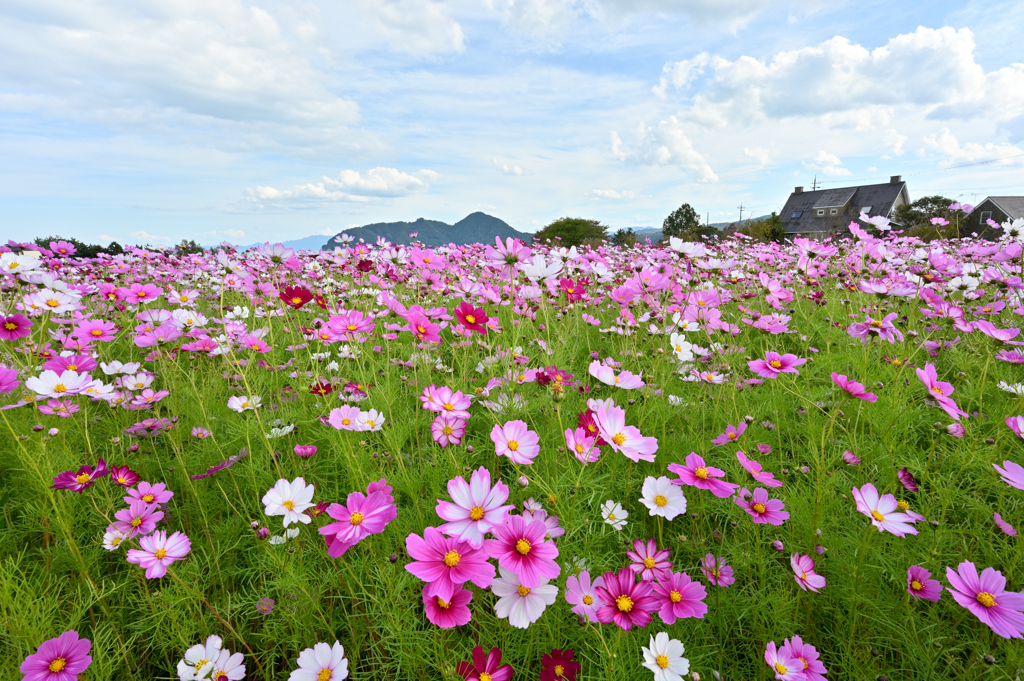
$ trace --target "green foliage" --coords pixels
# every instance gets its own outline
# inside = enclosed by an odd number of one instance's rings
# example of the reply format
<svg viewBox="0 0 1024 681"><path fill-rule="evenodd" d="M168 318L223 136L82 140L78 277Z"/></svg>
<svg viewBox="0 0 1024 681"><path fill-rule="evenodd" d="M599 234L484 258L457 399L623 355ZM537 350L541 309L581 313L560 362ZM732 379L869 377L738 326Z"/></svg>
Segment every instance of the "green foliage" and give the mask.
<svg viewBox="0 0 1024 681"><path fill-rule="evenodd" d="M694 236L699 236L701 226L699 216L693 207L688 203L684 203L664 219L662 228L663 238L675 237L690 241L695 240Z"/></svg>
<svg viewBox="0 0 1024 681"><path fill-rule="evenodd" d="M101 252L110 255L118 255L124 252L122 247L117 241L112 241L106 247L98 244L88 244L72 237L49 236L51 237L41 237L34 240L34 243L45 248L49 249L52 242L64 241L71 244L75 247L76 251L72 257L77 258L92 258Z"/></svg>
<svg viewBox="0 0 1024 681"><path fill-rule="evenodd" d="M619 229L611 236L611 243L616 246L633 246L637 240L637 235L631 227L626 229Z"/></svg>
<svg viewBox="0 0 1024 681"><path fill-rule="evenodd" d="M781 222L781 217L773 212L770 217L759 220L744 223L740 226L735 224L726 229L726 235L736 233L744 234L764 243L774 242L781 243L785 236L785 229Z"/></svg>
<svg viewBox="0 0 1024 681"><path fill-rule="evenodd" d="M581 218L571 218L565 217L552 222L536 233L533 240L537 243L546 242L566 247L583 245L587 240L598 241L607 239L607 226L596 220Z"/></svg>
<svg viewBox="0 0 1024 681"><path fill-rule="evenodd" d="M958 237L960 214L956 211L949 211L952 200L942 196L935 195L921 198L909 204L904 204L897 207L892 218L893 222L902 227L908 236L914 236L926 241L944 238ZM930 222L932 218L942 218L948 221L949 225L934 225Z"/></svg>
<svg viewBox="0 0 1024 681"><path fill-rule="evenodd" d="M192 239L186 240L183 239L180 243L174 247L174 251L180 254L186 254L186 255L202 253L204 250L202 246Z"/></svg>

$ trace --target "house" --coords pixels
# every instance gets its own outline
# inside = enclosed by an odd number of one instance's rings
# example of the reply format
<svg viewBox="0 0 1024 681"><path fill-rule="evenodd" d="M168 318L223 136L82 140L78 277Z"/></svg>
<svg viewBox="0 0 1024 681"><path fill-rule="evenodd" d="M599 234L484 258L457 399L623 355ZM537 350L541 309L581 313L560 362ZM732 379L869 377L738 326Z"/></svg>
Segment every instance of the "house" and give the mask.
<svg viewBox="0 0 1024 681"><path fill-rule="evenodd" d="M830 189L805 192L802 187L796 187L782 210L781 221L787 235L797 235L821 238L844 231L851 221L857 221L861 211L871 217L878 216L891 217L897 206L910 203L907 187L901 176L891 176L889 183Z"/></svg>
<svg viewBox="0 0 1024 681"><path fill-rule="evenodd" d="M991 196L986 198L973 209L965 218L961 230L962 234L967 235L974 233L984 236L993 236L993 231L988 225L987 221L991 220L999 224L1017 219L1024 218L1024 196Z"/></svg>

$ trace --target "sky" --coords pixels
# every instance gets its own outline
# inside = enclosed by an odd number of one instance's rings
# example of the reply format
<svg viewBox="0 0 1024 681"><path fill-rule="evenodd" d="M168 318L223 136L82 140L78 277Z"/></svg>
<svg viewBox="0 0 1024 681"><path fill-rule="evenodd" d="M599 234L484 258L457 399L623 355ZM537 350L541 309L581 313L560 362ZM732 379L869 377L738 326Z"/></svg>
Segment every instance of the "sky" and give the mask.
<svg viewBox="0 0 1024 681"><path fill-rule="evenodd" d="M169 245L184 239L242 244L324 235L367 223L425 218L453 222L481 210L530 233L563 216L596 218L613 229L659 225L684 201L714 223L779 211L795 185L833 187L884 182L901 174L913 199L935 194L974 204L989 195L1024 195L1024 53L1017 39L1024 31L1024 3L773 0L256 0L0 0L0 238L22 240L58 234L86 241Z"/></svg>

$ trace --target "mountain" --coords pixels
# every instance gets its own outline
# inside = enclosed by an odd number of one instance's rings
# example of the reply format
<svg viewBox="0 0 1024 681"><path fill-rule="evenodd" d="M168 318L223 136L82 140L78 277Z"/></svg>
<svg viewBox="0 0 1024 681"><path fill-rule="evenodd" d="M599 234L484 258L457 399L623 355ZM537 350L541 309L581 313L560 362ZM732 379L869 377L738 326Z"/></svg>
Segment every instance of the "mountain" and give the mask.
<svg viewBox="0 0 1024 681"><path fill-rule="evenodd" d="M653 241L659 241L662 237L662 230L658 227L649 227L640 226L631 228L638 238L644 239L649 238ZM744 225L748 223L766 219L771 215L763 215L761 216L744 219L741 223L736 221L709 223L709 226L721 231L733 224L740 224ZM609 235L614 234L617 229L609 228Z"/></svg>
<svg viewBox="0 0 1024 681"><path fill-rule="evenodd" d="M439 221L420 218L413 222L373 223L338 233L352 236L357 241L362 240L367 243L374 243L378 237L383 237L393 244L409 244L412 240L408 235L414 232L418 233L417 239L420 243L431 246L436 246L449 243L461 244L484 243L493 243L496 236L507 238L517 238L527 243L532 239L532 235L518 231L500 219L481 212L475 212L452 225ZM331 236L322 247L323 250L332 250L337 244Z"/></svg>
<svg viewBox="0 0 1024 681"><path fill-rule="evenodd" d="M285 247L297 250L320 250L326 237L322 235L314 235L299 239L286 241L282 242ZM264 242L258 242L242 248L245 250L256 248L262 246ZM272 246L275 242L270 241Z"/></svg>

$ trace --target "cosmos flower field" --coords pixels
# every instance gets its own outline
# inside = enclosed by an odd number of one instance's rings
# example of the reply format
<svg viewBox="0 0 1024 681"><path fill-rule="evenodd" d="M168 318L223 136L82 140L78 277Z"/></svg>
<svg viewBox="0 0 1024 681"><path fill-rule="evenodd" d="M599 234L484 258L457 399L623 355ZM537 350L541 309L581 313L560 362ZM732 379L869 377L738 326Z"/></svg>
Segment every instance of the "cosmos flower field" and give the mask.
<svg viewBox="0 0 1024 681"><path fill-rule="evenodd" d="M294 252L279 245L187 255L133 248L121 256L78 259L69 243L0 247L0 609L0 678L51 681L130 679L339 681L344 678L477 680L676 679L1014 679L1024 663L1024 501L1024 264L1020 223L1003 225L1001 240L918 241L874 224L838 240L764 244L740 236L701 243L566 248L509 242L436 248L339 242L333 252Z"/></svg>

